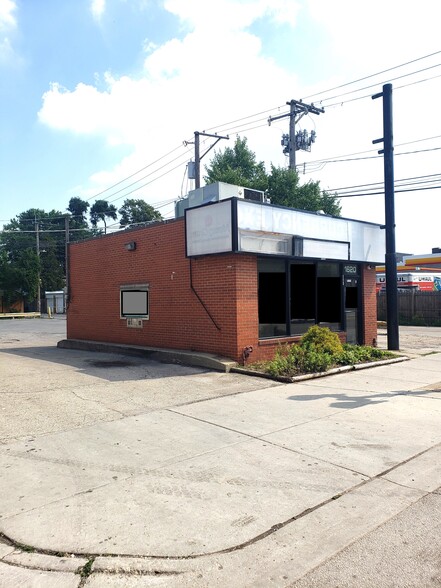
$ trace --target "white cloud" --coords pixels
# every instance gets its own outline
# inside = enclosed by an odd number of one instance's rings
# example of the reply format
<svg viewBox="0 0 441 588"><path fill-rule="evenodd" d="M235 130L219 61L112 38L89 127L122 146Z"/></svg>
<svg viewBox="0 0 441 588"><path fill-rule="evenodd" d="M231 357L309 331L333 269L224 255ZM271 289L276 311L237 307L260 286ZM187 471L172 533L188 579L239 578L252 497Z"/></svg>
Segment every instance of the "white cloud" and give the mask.
<svg viewBox="0 0 441 588"><path fill-rule="evenodd" d="M184 22L195 28L211 28L211 33L215 30L221 34L226 30L241 30L249 26L257 20L266 16L278 22L287 22L294 26L296 20L296 16L299 9L299 2L295 0L218 0L212 3L205 0L165 0L164 5L165 9L179 17Z"/></svg>
<svg viewBox="0 0 441 588"><path fill-rule="evenodd" d="M322 24L331 42L330 48L341 66L342 64L351 65L355 70L362 71L373 67L381 69L413 57L434 51L439 47L438 39L439 31L438 21L439 5L438 0L424 0L417 6L413 0L371 0L367 2L355 2L351 0L316 0L305 3L314 19Z"/></svg>
<svg viewBox="0 0 441 588"><path fill-rule="evenodd" d="M149 53L157 49L158 45L152 41L145 39L143 43L143 50L145 53Z"/></svg>
<svg viewBox="0 0 441 588"><path fill-rule="evenodd" d="M101 18L105 11L106 5L106 0L91 0L90 9L95 20L99 21Z"/></svg>
<svg viewBox="0 0 441 588"><path fill-rule="evenodd" d="M17 8L16 2L13 0L0 0L0 31L4 30L8 30L12 29L16 27L17 23L14 13Z"/></svg>
<svg viewBox="0 0 441 588"><path fill-rule="evenodd" d="M70 91L54 83L44 95L39 117L41 122L55 129L80 134L100 136L110 145L127 145L133 147L133 154L114 170L94 175L93 181L98 191L98 182L115 182L127 171L127 175L175 146L191 136L193 132L249 112L267 108L279 103L287 88L296 84L296 77L287 75L272 60L262 56L260 39L242 29L264 14L281 15L284 2L276 2L276 9L270 0L256 0L238 3L231 0L220 0L215 3L183 1L177 3L170 0L165 5L182 19L191 23L191 31L181 39L172 39L158 47L148 45L149 53L145 59L143 72L137 78L105 76L106 88L102 92L92 85L80 84ZM185 162L185 155L177 184L175 176L165 197L174 197L179 189ZM150 191L158 199L155 184ZM222 18L222 28L214 26ZM232 11L237 9L235 19L231 18Z"/></svg>
<svg viewBox="0 0 441 588"><path fill-rule="evenodd" d="M14 60L15 54L8 37L4 37L4 38L0 40L0 65L5 65L9 64Z"/></svg>
<svg viewBox="0 0 441 588"><path fill-rule="evenodd" d="M17 21L15 15L17 8L17 6L14 0L0 0L0 65L5 66L9 65L10 66L19 62L14 50L11 39L11 36L17 28Z"/></svg>
<svg viewBox="0 0 441 588"><path fill-rule="evenodd" d="M215 0L165 0L164 6L185 25L181 38L172 38L159 46L144 42L144 69L135 77L105 75L105 87L81 84L71 90L54 83L45 94L39 116L41 122L54 129L103 138L108 144L129 146L132 150L114 169L97 171L82 191L88 197L115 183L176 147L184 139L190 139L193 132L276 106L292 98L300 98L437 50L430 45L437 39L438 20L429 16L436 13L439 0L424 0L419 10L408 0L376 0L363 4L347 0ZM310 154L298 153L299 163L372 149L371 141L382 134L381 101L364 100L327 109L325 114L303 118L299 127L317 130L317 140ZM313 89L301 85L301 80L278 65L277 60L262 56L262 40L250 32L251 25L258 20L289 24L296 40L296 23L307 12L323 33L314 41L328 62L328 75L318 79ZM441 129L431 107L417 108L421 103L435 105L441 83L434 81L394 92L395 143L441 134ZM414 205L413 195L397 196L397 247L402 250L429 250L431 235L438 234L437 223L441 213L441 200L432 197L433 191L423 197L427 207ZM330 188L382 181L382 159L357 162L327 165L314 174L302 176L302 180L320 180L322 187ZM279 165L285 162L279 137L289 129L286 118L267 127L262 115L263 128L243 133L259 159ZM181 167L136 194L153 203L177 196L180 190L185 163L193 153L190 145L188 152L178 151L182 156ZM383 223L384 205L381 197L344 199L343 215ZM396 158L396 178L438 173L438 161L430 155ZM300 50L292 56L293 62L305 67L309 56ZM397 75L436 63L436 57L430 62L416 63L408 69L396 71ZM377 87L363 91L367 95L381 90L381 77L360 85L378 81ZM424 228L417 239L415 225L418 221ZM332 93L338 94L353 89L349 87ZM435 68L428 76L439 73Z"/></svg>

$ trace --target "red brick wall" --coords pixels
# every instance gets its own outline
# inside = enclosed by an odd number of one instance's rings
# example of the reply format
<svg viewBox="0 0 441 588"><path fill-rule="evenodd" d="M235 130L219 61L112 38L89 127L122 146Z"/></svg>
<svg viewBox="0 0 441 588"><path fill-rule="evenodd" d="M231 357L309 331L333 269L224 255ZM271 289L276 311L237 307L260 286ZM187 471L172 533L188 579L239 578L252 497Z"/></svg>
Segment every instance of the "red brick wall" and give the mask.
<svg viewBox="0 0 441 588"><path fill-rule="evenodd" d="M374 345L377 341L377 309L376 286L376 274L374 266L366 265L362 265L363 279L363 308L364 344L367 345Z"/></svg>
<svg viewBox="0 0 441 588"><path fill-rule="evenodd" d="M255 256L226 255L208 256L191 260L185 258L184 220L179 220L166 224L158 224L150 227L103 237L70 245L70 302L68 310L67 338L211 352L240 360L242 340L248 344L257 342L257 274ZM149 283L150 316L141 329L128 328L125 319L120 319L120 285ZM248 330L238 343L237 329L239 313ZM136 251L127 251L123 245L130 241L136 241ZM211 318L191 288L190 264L194 289L205 304ZM255 333L253 341L248 340L249 332Z"/></svg>

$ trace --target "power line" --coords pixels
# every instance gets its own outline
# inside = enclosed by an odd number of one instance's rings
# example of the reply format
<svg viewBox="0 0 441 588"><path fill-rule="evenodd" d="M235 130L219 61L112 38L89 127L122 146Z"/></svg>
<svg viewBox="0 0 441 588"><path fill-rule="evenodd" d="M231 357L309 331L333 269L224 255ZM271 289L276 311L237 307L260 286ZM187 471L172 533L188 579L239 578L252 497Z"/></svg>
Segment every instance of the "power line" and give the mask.
<svg viewBox="0 0 441 588"><path fill-rule="evenodd" d="M323 94L357 83L377 76L411 64L428 58L441 53L441 51L437 51L432 53L398 65L355 80L334 87L317 93L306 96L302 99L305 100Z"/></svg>
<svg viewBox="0 0 441 588"><path fill-rule="evenodd" d="M414 72L407 73L387 80L382 82L377 82L374 84L353 90L321 100L319 104L323 104L323 101L331 100L339 98L340 96L344 96L355 93L365 90L377 87L381 85L407 77L426 71L436 68L441 66L441 63L418 70Z"/></svg>
<svg viewBox="0 0 441 588"><path fill-rule="evenodd" d="M228 125L252 118L259 116L263 114L266 114L275 110L281 110L279 109L286 105L279 105L279 106L256 113L231 121L205 129L205 131L210 131L215 129L224 132L229 130L224 128Z"/></svg>
<svg viewBox="0 0 441 588"><path fill-rule="evenodd" d="M364 197L368 196L379 195L384 195L384 191L378 191L376 192L368 192L364 193L352 194L339 195L338 198ZM437 186L422 187L420 188L415 188L401 189L395 190L395 193L411 192L418 191L424 191L428 190L441 189L441 184Z"/></svg>
<svg viewBox="0 0 441 588"><path fill-rule="evenodd" d="M123 179L119 181L91 197L87 201L94 199L124 182L130 179L139 173L150 167L156 163L157 163L166 157L182 147L182 145L179 145L167 153L160 157L156 160L150 163ZM143 179L142 177L139 181Z"/></svg>
<svg viewBox="0 0 441 588"><path fill-rule="evenodd" d="M217 126L210 127L208 130L212 130L218 128L220 130L228 130L232 132L251 131L259 128L263 128L267 123L250 127L248 126L264 120L263 118L256 120L255 117L277 110L280 111L283 105L279 105L272 108L268 109L227 122ZM432 53L358 79L328 89L305 97L306 99L324 94L357 83L422 60L440 54L441 50ZM181 144L155 160L105 189L88 198L87 201L95 199L137 175L170 155L182 147ZM184 156L180 155L148 174L127 186L105 197L105 199L109 199L146 178L151 176ZM154 181L175 170L181 163L156 178L139 186L110 202L114 202L124 197L129 195ZM395 80L408 76L415 75L424 71L438 67L440 64L417 70L392 79ZM327 108L347 103L352 101L371 97L370 93L369 95L355 98L333 104L327 105ZM369 86L361 88L332 97L324 98L323 101L331 100L337 97L364 90L374 86ZM399 89L436 78L441 76L433 76L424 80L420 80L394 88ZM227 129L227 125L238 123L250 119L254 119L241 125L234 126ZM338 159L344 156L337 156L333 160L325 161L334 163ZM306 165L312 166L315 162L309 162ZM325 160L318 160L322 163ZM6 220L0 222L9 222ZM34 221L36 219L28 219Z"/></svg>
<svg viewBox="0 0 441 588"><path fill-rule="evenodd" d="M233 120L223 124L211 127L208 130L218 129L218 132L237 132L244 131L248 132L264 126L264 124L250 127L249 125L252 125L257 122L264 121L261 119L253 120L244 124L227 128L228 125L251 119L255 119L255 117L280 109L283 105L280 105L273 108L262 111ZM89 201L102 195L132 178L144 170L157 163L180 148L182 146L178 146L164 155L140 169L96 194L87 200ZM433 53L382 71L351 82L346 83L326 91L311 95L314 96L319 95L336 89L350 85L377 75L388 72L432 56L441 53L440 51ZM183 156L178 156L178 157L167 163L151 173L146 175L129 185L105 197L106 200L132 186L167 166ZM393 79L397 79L425 71L441 64L436 65L400 76ZM324 101L331 100L335 97L324 98ZM361 88L357 90L352 91L354 92L361 91L367 88ZM132 190L125 195L127 195L132 193L137 190ZM142 184L139 188L143 187L148 184ZM364 98L365 97L359 97L352 100ZM174 171L175 167L168 171ZM112 201L120 200L117 198ZM161 177L166 174L162 174ZM327 105L331 106L335 105Z"/></svg>
<svg viewBox="0 0 441 588"><path fill-rule="evenodd" d="M78 218L83 218L83 215L73 215L66 213L65 215L52 217L31 217L16 219L18 218L8 219L4 219L0 220L0 222L10 222L14 221L23 222L27 221L34 222L51 222L57 220L63 219L67 216L69 219Z"/></svg>
<svg viewBox="0 0 441 588"><path fill-rule="evenodd" d="M376 152L378 150L374 148L367 150L345 154L338 156L330 156L327 158L316 160L310 162L306 162L306 165L325 162L329 161L332 158L334 161L336 159L349 157L366 153ZM397 147L403 146L415 143L427 141L439 138L441 138L441 135L434 136L418 139L410 141L403 142L395 145ZM296 167L303 167L303 163Z"/></svg>
<svg viewBox="0 0 441 588"><path fill-rule="evenodd" d="M338 106L342 106L345 104L363 99L372 98L372 94L367 94L365 95L349 99L343 101L339 101L332 104L325 105L326 109L332 108ZM441 73L440 75L433 76L405 84L400 86L395 86L394 91L401 89L421 83L433 80L441 77ZM376 87L376 84L373 86L371 87Z"/></svg>
<svg viewBox="0 0 441 588"><path fill-rule="evenodd" d="M179 155L170 161L166 163L147 174L143 176L137 180L122 188L108 195L103 199L107 200L120 193L137 184L143 180L153 175L162 169L166 167L179 159L181 159L185 156L186 159L188 157L187 153L182 153L184 154ZM118 200L130 194L148 184L143 184L137 188L126 193L119 197L109 201L110 203ZM114 185L122 184L124 180L121 181ZM182 165L182 161L181 163L178 165ZM136 175L135 173L131 176Z"/></svg>
<svg viewBox="0 0 441 588"><path fill-rule="evenodd" d="M378 182L374 182L363 184L338 188L329 189L329 191L336 192L341 190L345 190L357 188L363 188L368 186L372 186L376 185L383 184L383 180ZM421 179L435 177L440 177L441 174L430 174L428 175L416 176L407 178L403 178L395 181L396 183L401 182Z"/></svg>
<svg viewBox="0 0 441 588"><path fill-rule="evenodd" d="M35 232L44 233L56 233L60 232L65 233L67 229L38 229L38 231L35 229L31 230L25 229L13 230L1 229L0 234L4 233L11 234L19 235L25 233L37 233ZM69 227L69 232L84 231L93 230L88 227L83 228L75 229Z"/></svg>
<svg viewBox="0 0 441 588"><path fill-rule="evenodd" d="M441 177L439 176L435 179L424 181L414 181L398 183L394 184L396 189L401 188L412 187L416 190L426 188L426 185L438 184L441 180ZM337 198L344 197L348 194L356 196L359 193L375 193L375 190L378 190L384 183L380 182L374 186L370 187L369 188L369 184L362 188L351 190L348 189L347 192L337 191ZM331 189L330 192L334 192Z"/></svg>
<svg viewBox="0 0 441 588"><path fill-rule="evenodd" d="M159 176L147 182L125 194L113 200L109 201L110 203L114 202L123 198L152 183L156 181L162 177L173 171L182 165L182 162L177 165ZM156 172L152 172L152 174L147 175L151 175Z"/></svg>
<svg viewBox="0 0 441 588"><path fill-rule="evenodd" d="M89 201L120 185L156 163L157 163L180 148L182 148L182 144L162 156L153 162L136 171L105 189L97 193L93 196L87 199ZM280 110L281 106L277 106L272 108L227 122L217 126L208 128L207 130L211 130L217 128L221 130L228 125L232 124L271 112L275 110ZM183 156L184 155L180 155L151 173L144 176L135 182L105 197L107 199L133 185L167 166ZM239 126L231 127L233 131L245 130L248 131L265 126L267 125L261 125L250 128L245 128L250 125L267 119L260 119L254 120ZM171 170L172 172L176 167Z"/></svg>
<svg viewBox="0 0 441 588"><path fill-rule="evenodd" d="M322 169L329 163L339 163L346 162L359 161L382 158L382 155L371 155L373 156L357 157L353 157L341 158L345 156L340 156L333 159L319 160L314 161L316 162L306 162L295 167L300 169L304 169L305 173L312 171L318 171ZM423 153L434 151L441 150L441 147L433 147L435 148L417 150L404 152L400 153L395 153L394 156L398 156ZM306 166L313 166L315 163L315 169L313 170L306 169ZM369 151L359 152L360 153L368 153ZM371 152L376 150L370 150Z"/></svg>

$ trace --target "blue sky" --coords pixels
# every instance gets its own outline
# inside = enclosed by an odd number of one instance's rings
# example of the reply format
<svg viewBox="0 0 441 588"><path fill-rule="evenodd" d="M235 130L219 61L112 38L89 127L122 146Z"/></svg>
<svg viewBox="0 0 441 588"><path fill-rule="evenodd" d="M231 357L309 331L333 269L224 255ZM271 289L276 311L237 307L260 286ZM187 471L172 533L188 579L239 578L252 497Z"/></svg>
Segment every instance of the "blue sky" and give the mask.
<svg viewBox="0 0 441 588"><path fill-rule="evenodd" d="M372 140L382 135L380 101L373 102L368 95L380 91L382 84L399 75L410 75L394 82L394 143L410 143L395 150L421 152L396 157L395 179L440 173L437 147L441 145L441 128L437 107L440 95L441 63L436 0L421 0L417 11L410 0L355 2L351 0L11 0L0 0L0 224L31 207L64 211L70 198L77 195L92 202L99 194L120 207L126 197L142 198L158 207L165 216L173 215L172 201L192 187L185 175L186 165L193 155L191 145L182 145L197 129L224 134L247 136L249 145L266 164L287 165L279 140L288 129L287 118L268 126L265 119L287 111L286 100L302 98L325 106L325 115L304 117L299 126L318 133L311 153L297 152L297 163L306 163L301 181L320 180L322 187L330 189L382 181L382 158L332 162L337 156L373 150ZM397 249L421 254L439 245L440 190L397 194ZM378 196L342 199L343 215L383 223L383 200ZM307 99L311 95L433 53L432 56L362 82ZM341 94L373 84L373 88L347 95ZM409 85L427 77L427 82Z"/></svg>

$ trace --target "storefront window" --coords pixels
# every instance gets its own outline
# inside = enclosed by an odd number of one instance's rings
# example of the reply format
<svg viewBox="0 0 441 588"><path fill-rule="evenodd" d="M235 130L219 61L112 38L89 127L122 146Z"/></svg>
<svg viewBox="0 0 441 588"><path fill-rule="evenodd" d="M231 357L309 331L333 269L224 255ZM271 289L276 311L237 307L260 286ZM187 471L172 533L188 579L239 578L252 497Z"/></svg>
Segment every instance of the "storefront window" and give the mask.
<svg viewBox="0 0 441 588"><path fill-rule="evenodd" d="M322 326L326 326L332 330L337 331L341 330L342 314L342 280L340 276L340 266L336 263L317 263L317 323Z"/></svg>
<svg viewBox="0 0 441 588"><path fill-rule="evenodd" d="M285 262L285 260L261 259L259 263L259 338L265 338L292 335L302 335L314 324L325 326L334 331L342 330L342 312L343 290L340 264L336 262Z"/></svg>
<svg viewBox="0 0 441 588"><path fill-rule="evenodd" d="M301 335L307 331L310 326L316 323L316 265L311 263L294 263L290 265L290 317L291 335Z"/></svg>
<svg viewBox="0 0 441 588"><path fill-rule="evenodd" d="M259 337L263 338L283 336L287 336L286 303L286 269L284 260L261 259L259 262L258 302L259 322Z"/></svg>

